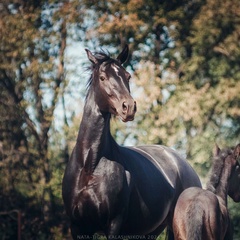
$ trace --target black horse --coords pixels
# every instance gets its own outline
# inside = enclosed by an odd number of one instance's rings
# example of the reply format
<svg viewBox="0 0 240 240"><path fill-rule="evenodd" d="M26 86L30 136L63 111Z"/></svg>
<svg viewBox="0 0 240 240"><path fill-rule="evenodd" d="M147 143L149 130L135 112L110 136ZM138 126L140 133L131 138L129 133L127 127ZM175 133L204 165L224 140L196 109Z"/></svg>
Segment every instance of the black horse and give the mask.
<svg viewBox="0 0 240 240"><path fill-rule="evenodd" d="M227 196L229 196L236 202L240 202L240 166L238 160L240 156L240 143L233 149L235 150L229 149L220 150L217 146L215 155L213 160L213 164L206 190L196 187L192 187L185 190L180 196L177 202L174 213L173 224L174 235L176 240L229 240L233 239L233 230L228 211L227 204Z"/></svg>
<svg viewBox="0 0 240 240"><path fill-rule="evenodd" d="M92 64L92 73L90 78L83 116L78 135L76 144L64 174L62 193L66 211L71 221L71 231L73 239L92 238L93 234L99 232L103 233L110 239L123 238L131 235L131 239L137 238L148 235L151 239L155 239L167 225L171 227L171 223L175 204L178 197L183 190L192 186L201 186L199 178L187 162L177 152L170 148L158 145L150 145L135 147L121 147L114 140L110 133L110 120L111 114L119 116L125 122L133 120L136 110L136 103L130 95L129 83L130 75L122 66L128 56L128 45L123 50L116 59L112 59L106 54L102 52L94 54L86 50L88 58Z"/></svg>

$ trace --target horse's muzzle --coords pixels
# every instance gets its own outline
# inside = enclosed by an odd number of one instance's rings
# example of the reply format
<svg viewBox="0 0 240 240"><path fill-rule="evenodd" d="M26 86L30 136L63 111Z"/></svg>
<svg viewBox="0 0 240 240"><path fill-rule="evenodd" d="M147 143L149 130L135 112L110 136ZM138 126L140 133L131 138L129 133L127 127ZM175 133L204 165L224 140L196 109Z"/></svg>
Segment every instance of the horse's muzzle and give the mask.
<svg viewBox="0 0 240 240"><path fill-rule="evenodd" d="M119 109L117 110L118 114L124 123L125 122L134 120L134 117L137 110L136 101L132 100L134 99L128 99L130 100L126 100L122 101L122 103Z"/></svg>

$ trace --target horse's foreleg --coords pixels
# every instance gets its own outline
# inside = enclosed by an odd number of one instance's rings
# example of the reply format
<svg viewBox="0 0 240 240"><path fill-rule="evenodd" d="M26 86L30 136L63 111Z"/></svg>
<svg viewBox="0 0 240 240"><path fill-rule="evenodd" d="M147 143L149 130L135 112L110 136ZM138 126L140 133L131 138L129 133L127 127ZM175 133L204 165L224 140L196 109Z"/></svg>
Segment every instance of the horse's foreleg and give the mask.
<svg viewBox="0 0 240 240"><path fill-rule="evenodd" d="M119 235L123 220L123 216L121 215L116 216L112 221L111 221L109 229L107 234L107 238L108 240L115 239L119 238Z"/></svg>

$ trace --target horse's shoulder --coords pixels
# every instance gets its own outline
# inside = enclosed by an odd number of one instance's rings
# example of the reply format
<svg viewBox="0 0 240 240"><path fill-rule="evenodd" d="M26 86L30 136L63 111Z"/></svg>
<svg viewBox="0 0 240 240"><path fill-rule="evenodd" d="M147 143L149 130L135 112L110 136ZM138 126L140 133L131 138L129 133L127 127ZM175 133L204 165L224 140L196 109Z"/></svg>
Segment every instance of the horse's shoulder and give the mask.
<svg viewBox="0 0 240 240"><path fill-rule="evenodd" d="M118 173L122 174L121 173L125 172L125 170L123 166L113 159L109 159L105 157L102 157L99 162L94 171L95 176L96 175L100 175L111 174L117 175Z"/></svg>

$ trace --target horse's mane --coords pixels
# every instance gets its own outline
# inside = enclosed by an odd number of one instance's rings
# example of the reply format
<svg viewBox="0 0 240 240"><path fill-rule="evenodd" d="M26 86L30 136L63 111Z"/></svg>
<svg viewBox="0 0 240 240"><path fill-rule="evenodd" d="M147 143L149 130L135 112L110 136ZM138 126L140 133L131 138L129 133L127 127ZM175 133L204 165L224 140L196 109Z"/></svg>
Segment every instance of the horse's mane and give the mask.
<svg viewBox="0 0 240 240"><path fill-rule="evenodd" d="M208 183L207 181L206 189L214 193L216 193L216 188L218 185L221 178L222 172L225 166L226 162L225 159L226 161L227 156L233 153L233 149L231 148L227 148L222 150L221 150L219 154L217 156L213 156L213 163L210 171L209 178Z"/></svg>

